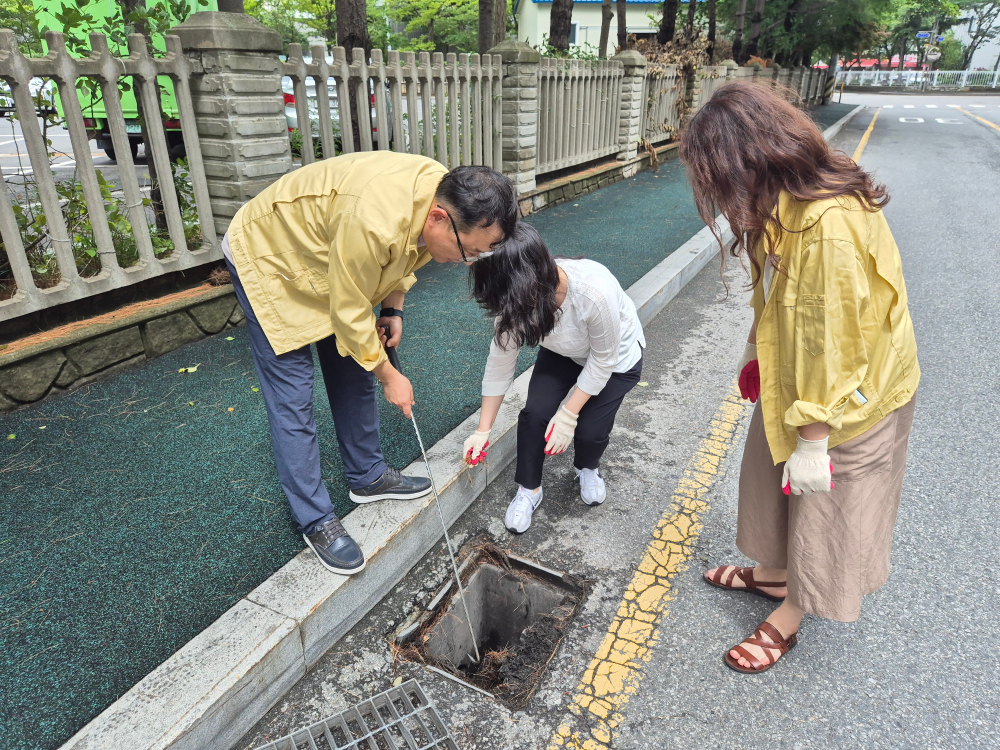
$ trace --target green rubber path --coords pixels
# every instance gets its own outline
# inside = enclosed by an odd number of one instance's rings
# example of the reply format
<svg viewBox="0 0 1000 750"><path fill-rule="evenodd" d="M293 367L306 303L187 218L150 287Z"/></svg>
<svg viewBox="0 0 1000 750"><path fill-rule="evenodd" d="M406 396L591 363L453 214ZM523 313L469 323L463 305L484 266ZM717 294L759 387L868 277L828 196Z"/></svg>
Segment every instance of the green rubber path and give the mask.
<svg viewBox="0 0 1000 750"><path fill-rule="evenodd" d="M100 382L3 416L0 438L0 749L14 750L54 749L302 549L276 478L264 411L244 329L235 329L195 343ZM670 160L655 174L647 173L530 217L555 254L590 257L607 265L627 288L701 228L680 163ZM408 296L401 361L415 388L419 425L429 446L479 406L479 388L492 325L469 299L465 270L433 263L418 272L419 282ZM321 377L317 380L316 410L325 478L341 515L351 511ZM397 410L382 404L382 443L389 464L402 468L419 456L413 430ZM523 352L518 372L532 364L531 352ZM181 374L178 369L196 365L197 372Z"/></svg>

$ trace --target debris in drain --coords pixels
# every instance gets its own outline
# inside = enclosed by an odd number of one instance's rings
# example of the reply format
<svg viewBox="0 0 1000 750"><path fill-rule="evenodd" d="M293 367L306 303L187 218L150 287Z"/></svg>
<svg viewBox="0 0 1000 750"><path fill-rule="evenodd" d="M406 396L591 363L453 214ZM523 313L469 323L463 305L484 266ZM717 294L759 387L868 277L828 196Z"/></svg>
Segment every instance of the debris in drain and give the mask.
<svg viewBox="0 0 1000 750"><path fill-rule="evenodd" d="M423 611L416 612L399 625L392 637L400 655L410 660L434 665L496 696L514 709L524 708L536 690L568 624L586 595L585 587L578 579L506 553L494 545L479 543L470 546L459 569L477 643L482 660L475 664L472 638L461 603L453 590L453 580L444 584Z"/></svg>

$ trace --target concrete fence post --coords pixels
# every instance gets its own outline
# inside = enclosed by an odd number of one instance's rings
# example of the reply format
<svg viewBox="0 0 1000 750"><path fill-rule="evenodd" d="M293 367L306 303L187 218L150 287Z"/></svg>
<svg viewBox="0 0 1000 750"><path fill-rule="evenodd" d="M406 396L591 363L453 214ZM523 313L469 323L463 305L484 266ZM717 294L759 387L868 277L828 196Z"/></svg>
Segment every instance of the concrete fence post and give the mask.
<svg viewBox="0 0 1000 750"><path fill-rule="evenodd" d="M190 60L194 71L191 82L192 97L216 232L224 235L233 216L243 204L292 168L290 144L284 111L279 54L283 48L280 34L264 26L252 16L226 12L196 12L170 32L180 37L185 56Z"/></svg>
<svg viewBox="0 0 1000 750"><path fill-rule="evenodd" d="M488 54L501 56L503 67L502 101L502 172L513 181L519 195L533 191L536 187L539 69L541 55L537 50L520 41L508 40L492 48Z"/></svg>
<svg viewBox="0 0 1000 750"><path fill-rule="evenodd" d="M636 50L626 50L612 57L624 65L619 109L618 136L619 149L618 160L623 161L636 157L641 136L644 111L643 91L647 65L647 59Z"/></svg>

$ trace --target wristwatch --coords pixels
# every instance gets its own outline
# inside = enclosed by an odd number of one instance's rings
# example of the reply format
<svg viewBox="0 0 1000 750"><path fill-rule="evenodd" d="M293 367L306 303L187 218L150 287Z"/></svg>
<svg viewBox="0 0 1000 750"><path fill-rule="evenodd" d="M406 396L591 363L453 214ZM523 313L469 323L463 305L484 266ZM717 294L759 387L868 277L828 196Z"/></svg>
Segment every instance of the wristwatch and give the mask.
<svg viewBox="0 0 1000 750"><path fill-rule="evenodd" d="M404 316L402 310L390 307L382 307L380 311L380 317L390 317L392 316L399 317L401 320Z"/></svg>

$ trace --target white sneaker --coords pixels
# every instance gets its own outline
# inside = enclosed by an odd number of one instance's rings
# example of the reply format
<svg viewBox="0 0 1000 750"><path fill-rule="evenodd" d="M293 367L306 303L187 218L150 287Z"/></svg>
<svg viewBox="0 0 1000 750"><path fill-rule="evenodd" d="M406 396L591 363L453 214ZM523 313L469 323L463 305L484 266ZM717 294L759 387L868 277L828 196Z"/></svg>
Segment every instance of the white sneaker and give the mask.
<svg viewBox="0 0 1000 750"><path fill-rule="evenodd" d="M604 480L599 473L599 469L575 469L577 477L580 481L581 493L581 497L584 503L590 506L602 504L606 498L606 488Z"/></svg>
<svg viewBox="0 0 1000 750"><path fill-rule="evenodd" d="M520 534L525 532L530 527L533 513L541 503L544 491L539 487L538 492L534 493L526 488L519 486L516 494L507 509L504 522L507 529L512 533Z"/></svg>

